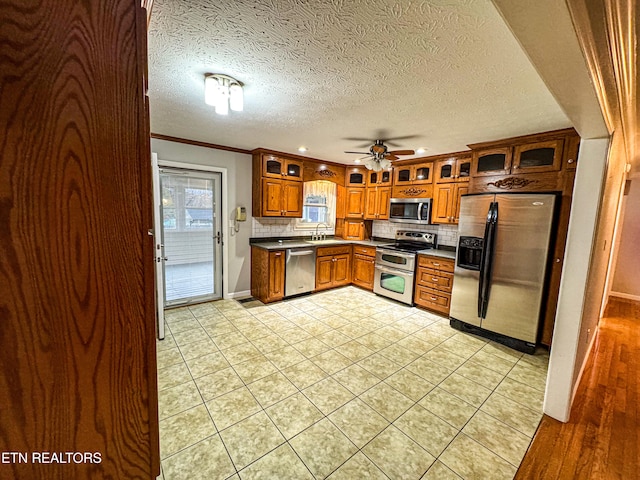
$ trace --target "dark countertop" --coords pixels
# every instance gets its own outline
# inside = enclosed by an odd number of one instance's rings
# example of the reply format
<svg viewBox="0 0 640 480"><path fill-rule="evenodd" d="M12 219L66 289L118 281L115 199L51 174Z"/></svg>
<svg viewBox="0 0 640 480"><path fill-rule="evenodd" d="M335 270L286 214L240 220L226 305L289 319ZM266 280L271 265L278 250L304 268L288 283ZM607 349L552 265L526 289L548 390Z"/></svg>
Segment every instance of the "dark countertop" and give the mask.
<svg viewBox="0 0 640 480"><path fill-rule="evenodd" d="M250 245L267 250L280 250L292 248L308 248L328 246L347 245L351 244L356 245L371 246L376 247L390 244L395 241L387 239L367 240L362 240L358 241L354 240L334 239L326 239L328 240L315 241L300 239L287 239L280 241L273 241L271 238L264 242L253 240ZM427 249L417 252L419 254L425 254L444 258L455 259L455 250L448 250L453 246L446 249Z"/></svg>

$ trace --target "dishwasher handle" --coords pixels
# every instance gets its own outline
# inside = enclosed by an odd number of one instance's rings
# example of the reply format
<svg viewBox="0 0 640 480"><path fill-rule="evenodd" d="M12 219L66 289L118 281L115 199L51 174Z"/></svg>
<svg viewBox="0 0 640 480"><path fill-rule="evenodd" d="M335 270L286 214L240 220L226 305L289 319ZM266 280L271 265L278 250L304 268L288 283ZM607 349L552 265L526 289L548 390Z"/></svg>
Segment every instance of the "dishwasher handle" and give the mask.
<svg viewBox="0 0 640 480"><path fill-rule="evenodd" d="M288 250L287 252L288 256L302 256L311 255L315 253L315 250L311 249L309 250Z"/></svg>

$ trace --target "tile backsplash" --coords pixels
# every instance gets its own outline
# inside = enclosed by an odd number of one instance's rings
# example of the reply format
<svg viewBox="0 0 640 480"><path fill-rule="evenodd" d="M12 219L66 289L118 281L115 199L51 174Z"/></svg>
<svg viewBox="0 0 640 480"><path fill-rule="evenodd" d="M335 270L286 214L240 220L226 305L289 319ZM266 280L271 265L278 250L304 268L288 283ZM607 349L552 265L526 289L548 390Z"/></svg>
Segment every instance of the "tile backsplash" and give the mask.
<svg viewBox="0 0 640 480"><path fill-rule="evenodd" d="M456 247L457 243L457 225L422 225L418 226L413 224L393 223L386 221L373 221L373 228L372 233L374 237L394 238L397 230L406 230L425 231L438 234L438 244ZM253 218L252 220L252 237L279 237L308 236L312 234L312 230L295 230L296 219L282 218ZM327 235L334 235L334 229L326 231Z"/></svg>
<svg viewBox="0 0 640 480"><path fill-rule="evenodd" d="M437 234L437 241L439 245L445 245L455 247L457 246L457 225L421 225L398 223L394 223L386 221L373 221L372 235L375 237L394 238L397 230L423 231Z"/></svg>
<svg viewBox="0 0 640 480"><path fill-rule="evenodd" d="M315 230L305 229L295 230L296 218L260 218L252 217L252 237L277 237L281 236L285 237L302 236L309 236L313 234ZM320 231L329 235L334 235L335 231L334 229L325 230L321 226Z"/></svg>

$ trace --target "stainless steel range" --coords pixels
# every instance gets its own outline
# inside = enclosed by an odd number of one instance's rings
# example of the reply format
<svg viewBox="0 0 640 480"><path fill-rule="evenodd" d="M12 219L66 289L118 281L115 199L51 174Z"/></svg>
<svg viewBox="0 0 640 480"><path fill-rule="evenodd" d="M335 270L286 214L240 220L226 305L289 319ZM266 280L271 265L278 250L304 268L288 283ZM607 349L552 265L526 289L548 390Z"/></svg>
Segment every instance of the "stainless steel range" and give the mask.
<svg viewBox="0 0 640 480"><path fill-rule="evenodd" d="M396 234L396 243L377 247L376 254L374 285L374 293L408 304L413 305L414 282L416 259L416 252L436 247L436 234L425 232L399 230Z"/></svg>

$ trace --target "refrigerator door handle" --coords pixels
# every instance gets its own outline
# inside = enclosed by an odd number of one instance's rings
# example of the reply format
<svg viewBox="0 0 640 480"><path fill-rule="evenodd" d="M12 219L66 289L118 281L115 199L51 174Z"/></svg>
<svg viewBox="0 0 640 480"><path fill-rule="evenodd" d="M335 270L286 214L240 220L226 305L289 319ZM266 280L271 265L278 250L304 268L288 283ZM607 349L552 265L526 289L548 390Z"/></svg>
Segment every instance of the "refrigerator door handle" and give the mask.
<svg viewBox="0 0 640 480"><path fill-rule="evenodd" d="M483 305L481 318L485 318L487 311L490 295L492 273L496 240L496 234L498 218L498 202L493 202L491 210L491 214L489 234L486 259L484 274L484 280Z"/></svg>
<svg viewBox="0 0 640 480"><path fill-rule="evenodd" d="M485 319L489 300L492 268L495 245L495 240L498 216L498 203L493 201L490 205L487 217L487 222L485 226L484 246L480 269L478 304L478 317Z"/></svg>
<svg viewBox="0 0 640 480"><path fill-rule="evenodd" d="M480 262L479 271L478 294L477 314L479 318L484 318L483 311L485 292L485 274L487 254L489 244L488 243L491 227L492 212L494 203L492 201L488 210L483 239L483 244L482 257Z"/></svg>

